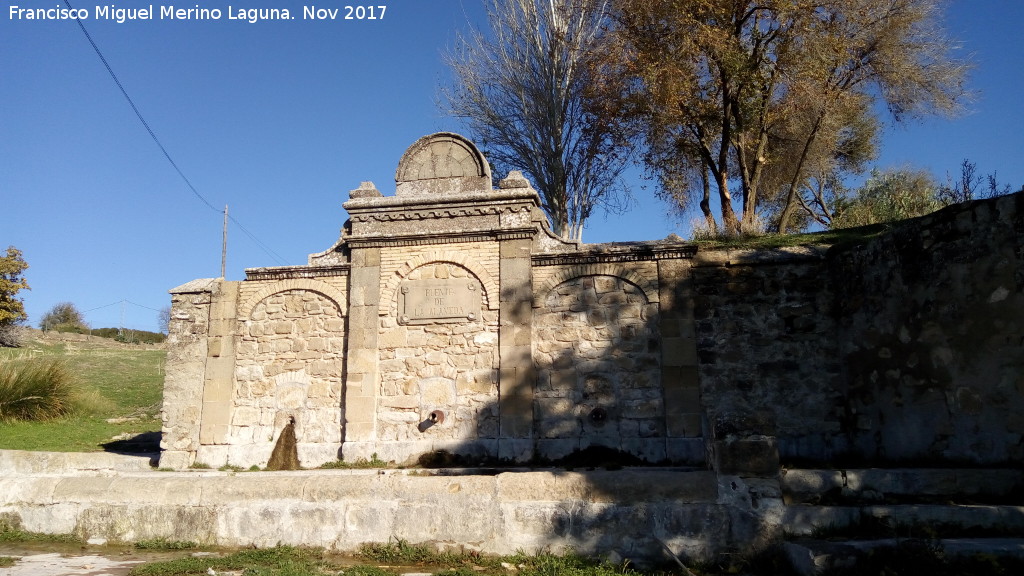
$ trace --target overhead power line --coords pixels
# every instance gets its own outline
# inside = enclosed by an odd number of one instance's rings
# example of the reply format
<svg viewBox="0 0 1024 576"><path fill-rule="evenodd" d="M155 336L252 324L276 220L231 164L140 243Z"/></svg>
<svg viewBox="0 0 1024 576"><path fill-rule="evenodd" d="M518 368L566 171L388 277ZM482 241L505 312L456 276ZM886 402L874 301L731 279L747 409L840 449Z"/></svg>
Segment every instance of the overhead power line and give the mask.
<svg viewBox="0 0 1024 576"><path fill-rule="evenodd" d="M160 313L162 311L155 309L148 306L142 305L126 299L122 299L117 301L107 304L99 306L82 311L82 314L86 314L94 311L119 305L128 304L141 308L149 310Z"/></svg>
<svg viewBox="0 0 1024 576"><path fill-rule="evenodd" d="M161 142L137 106L120 81L100 49L80 19L76 17L76 22L115 83L148 133L159 148L167 160L182 179L193 194L206 206L217 213L221 212L199 192L176 163ZM229 220L233 223L260 248L280 264L286 264L285 260L250 232L233 216L229 216ZM68 0L63 0L68 9L73 10Z"/></svg>

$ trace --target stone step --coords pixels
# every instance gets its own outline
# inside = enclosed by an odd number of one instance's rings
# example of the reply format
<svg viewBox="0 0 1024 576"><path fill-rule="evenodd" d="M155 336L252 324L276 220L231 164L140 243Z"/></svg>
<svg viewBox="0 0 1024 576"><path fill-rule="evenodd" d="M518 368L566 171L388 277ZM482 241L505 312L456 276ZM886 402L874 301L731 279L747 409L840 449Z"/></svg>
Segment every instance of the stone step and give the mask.
<svg viewBox="0 0 1024 576"><path fill-rule="evenodd" d="M1024 470L999 468L989 469L933 469L901 468L897 469L852 469L838 470L816 469L789 469L782 472L780 480L784 498L787 504L828 504L938 502L1011 504L1024 504Z"/></svg>
<svg viewBox="0 0 1024 576"><path fill-rule="evenodd" d="M878 536L885 536L888 529L901 536L922 536L922 534L903 533L900 527L911 530L916 526L926 526L935 531L949 531L1015 533L1024 534L1024 506L976 505L894 505L838 506L792 505L786 507L783 520L784 532L796 536L809 536L829 531L848 532L860 531L881 532Z"/></svg>
<svg viewBox="0 0 1024 576"><path fill-rule="evenodd" d="M907 540L889 539L871 540L829 541L817 540L801 540L784 543L785 552L794 571L801 576L816 576L831 570L852 567L871 550L887 547L894 547L908 542ZM997 557L1012 557L1024 559L1024 538L958 538L915 542L923 546L934 547L947 556L970 556L980 554Z"/></svg>
<svg viewBox="0 0 1024 576"><path fill-rule="evenodd" d="M81 453L49 452L38 452L14 450L0 450L0 476L19 474L68 474L72 473L91 474L109 474L117 472L141 472L153 470L158 454L145 454L131 455L103 452Z"/></svg>

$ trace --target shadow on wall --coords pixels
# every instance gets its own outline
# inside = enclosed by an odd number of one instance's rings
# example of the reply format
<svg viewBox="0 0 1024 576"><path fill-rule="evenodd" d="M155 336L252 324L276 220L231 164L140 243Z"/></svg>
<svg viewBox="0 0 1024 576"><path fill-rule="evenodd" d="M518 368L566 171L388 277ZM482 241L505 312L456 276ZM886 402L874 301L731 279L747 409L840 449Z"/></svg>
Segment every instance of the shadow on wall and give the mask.
<svg viewBox="0 0 1024 576"><path fill-rule="evenodd" d="M535 371L520 371L516 391L466 410L446 411L429 404L402 408L417 419L406 419L406 428L423 438L437 437L442 447L420 455L416 463L442 476L530 475L528 492L502 495L503 510L509 497L529 504L526 518L509 509L505 532L525 549L549 549L649 562L673 562L672 557L705 561L756 548L777 535L778 483L770 477L723 477L705 469L702 438L669 438L662 377L660 315L672 315L647 298L642 288L616 275L586 275L561 282L545 296L540 308L514 310L513 318L532 318ZM531 461L517 464L494 456L502 442L523 442L502 430L509 412L524 409L522 389L529 390L526 414ZM399 347L389 351L382 365L385 389L399 380L387 377L390 355L411 357ZM446 439L446 430L474 430L478 435L453 442ZM459 329L441 325L432 329L443 343ZM531 536L539 525L547 527L539 542ZM444 356L454 372L459 355ZM499 480L499 486L521 484Z"/></svg>
<svg viewBox="0 0 1024 576"><path fill-rule="evenodd" d="M497 392L496 373L489 369L491 393L483 397L491 400L473 405L470 411L460 404L456 410L446 409L455 403L443 397L444 405L431 405L429 396L421 395L417 406L393 405L403 413L417 415L414 422L405 417L407 431L429 442L433 436L444 449L422 455L419 464L443 466L493 464L514 461L575 466L702 464L703 452L682 455L669 450L661 372L661 353L657 303L650 303L641 288L616 276L594 275L575 278L556 286L533 314L534 372L518 370L517 390ZM458 395L478 392L479 380L464 378L460 372L461 357L453 353L437 357L447 362ZM524 442L530 447L524 452L501 454L494 446L509 439ZM526 431L502 429L507 415L525 418ZM444 342L459 329L441 326L427 328ZM385 396L400 376L389 376L390 363L383 366ZM447 444L443 441L452 437L444 429L463 431L461 441ZM400 348L386 351L388 355L408 356L412 353ZM432 375L438 368L419 367L420 375ZM421 361L403 366L414 372Z"/></svg>
<svg viewBox="0 0 1024 576"><path fill-rule="evenodd" d="M693 270L695 314L702 401L715 428L722 424L776 438L782 462L804 466L1018 466L1024 455L1024 331L1024 194L1018 194L955 205L924 217L892 224L883 234L825 249L810 247L697 254Z"/></svg>

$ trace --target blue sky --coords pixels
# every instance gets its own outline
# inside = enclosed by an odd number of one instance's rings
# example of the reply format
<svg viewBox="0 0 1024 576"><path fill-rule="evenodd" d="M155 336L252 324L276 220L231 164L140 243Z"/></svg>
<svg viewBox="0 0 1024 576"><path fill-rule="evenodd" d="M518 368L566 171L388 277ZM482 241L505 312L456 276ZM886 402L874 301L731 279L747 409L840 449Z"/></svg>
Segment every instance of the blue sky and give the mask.
<svg viewBox="0 0 1024 576"><path fill-rule="evenodd" d="M305 264L307 255L332 246L346 217L341 205L362 180L372 180L386 195L394 192L394 170L403 151L420 136L442 130L465 132L459 122L438 112L437 89L449 77L440 55L469 24L483 24L480 0L376 0L387 7L382 20L302 20L302 5L345 9L338 0L269 0L233 2L238 7L290 8L296 20L251 23L226 19L231 0L197 0L179 6L222 9L224 18L214 21L130 21L120 24L95 18L96 1L72 0L72 6L89 10L86 27L164 147L212 209L193 194L148 135L74 20L32 21L11 19L9 7L48 8L63 6L62 0L5 0L0 31L0 248L16 245L32 267L25 273L33 290L22 293L32 325L57 302L73 301L93 327L119 326L156 331L158 310L171 302L167 290L193 279L220 276L222 206L269 250L264 249L233 224L229 227L227 279L241 280L247 267ZM1024 4L1020 0L952 1L944 23L976 65L969 84L979 95L959 120L930 119L887 128L877 167L910 166L955 176L964 157L1016 188L1024 184L1024 49L1019 40ZM672 216L640 179L631 183L638 206L624 216L595 215L583 236L586 242L657 239L674 232L686 238L689 218ZM117 7L170 6L169 0L116 2Z"/></svg>

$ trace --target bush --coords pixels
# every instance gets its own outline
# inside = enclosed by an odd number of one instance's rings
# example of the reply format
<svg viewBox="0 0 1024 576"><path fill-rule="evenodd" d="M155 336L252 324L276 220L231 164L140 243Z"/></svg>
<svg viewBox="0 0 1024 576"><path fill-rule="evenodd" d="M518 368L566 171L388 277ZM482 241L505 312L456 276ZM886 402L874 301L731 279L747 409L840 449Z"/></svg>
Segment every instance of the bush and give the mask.
<svg viewBox="0 0 1024 576"><path fill-rule="evenodd" d="M6 325L0 324L0 347L7 347L16 348L21 346L23 335L23 327L16 325Z"/></svg>
<svg viewBox="0 0 1024 576"><path fill-rule="evenodd" d="M80 324L64 323L47 326L47 330L59 333L64 333L87 334L90 332L89 328Z"/></svg>
<svg viewBox="0 0 1024 576"><path fill-rule="evenodd" d="M52 330L63 332L88 333L89 329L81 312L77 309L73 303L67 302L62 302L53 306L42 318L39 322L39 328L45 331Z"/></svg>
<svg viewBox="0 0 1024 576"><path fill-rule="evenodd" d="M9 422L19 420L45 420L65 416L74 412L77 404L77 393L72 374L60 359L52 359L18 358L0 363L0 422Z"/></svg>
<svg viewBox="0 0 1024 576"><path fill-rule="evenodd" d="M135 344L156 344L164 342L167 339L165 334L139 330L112 328L97 328L90 331L92 335L112 339L121 342Z"/></svg>

